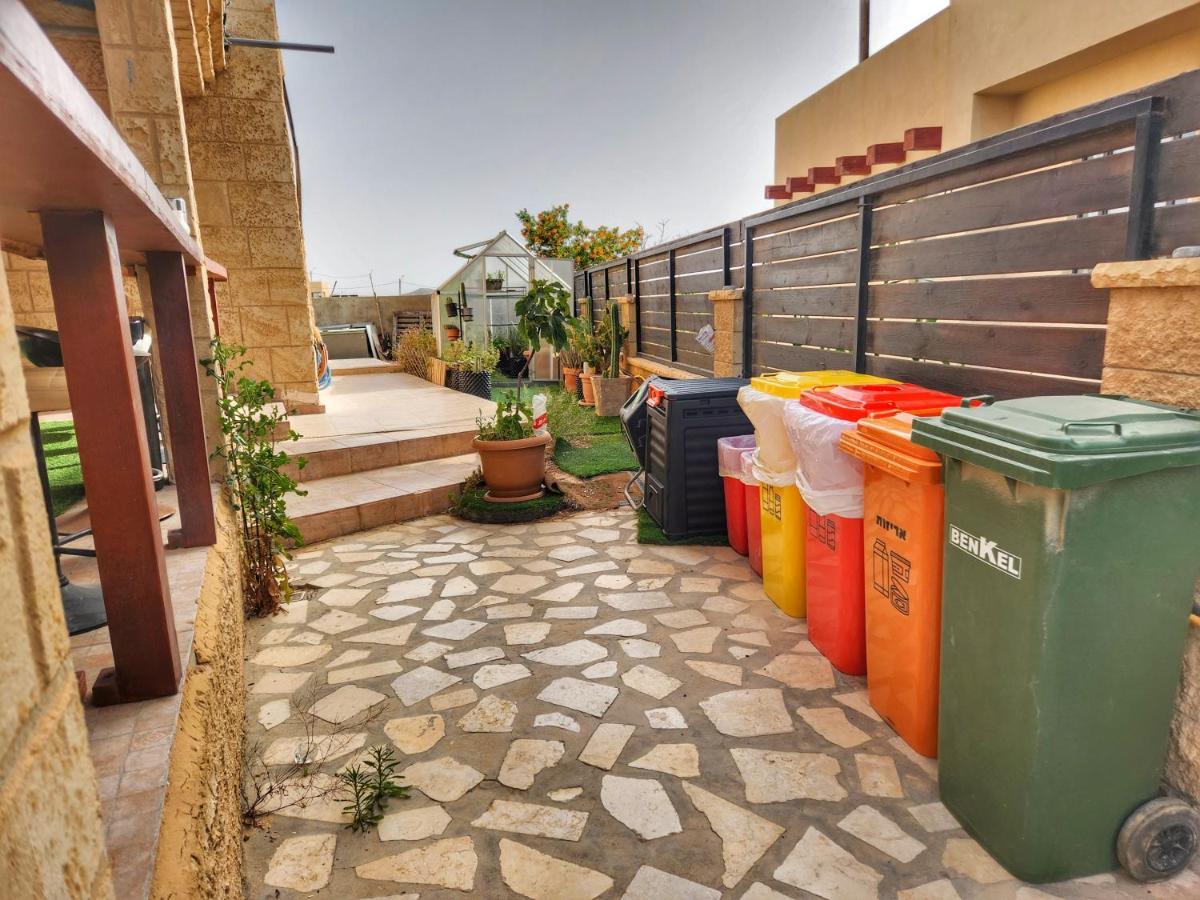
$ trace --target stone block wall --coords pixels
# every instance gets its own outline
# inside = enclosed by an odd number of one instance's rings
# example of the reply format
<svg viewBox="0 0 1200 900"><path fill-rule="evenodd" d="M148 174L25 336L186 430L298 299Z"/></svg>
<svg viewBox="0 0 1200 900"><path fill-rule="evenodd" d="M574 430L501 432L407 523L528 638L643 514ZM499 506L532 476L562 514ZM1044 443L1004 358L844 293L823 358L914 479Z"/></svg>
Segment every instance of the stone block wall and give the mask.
<svg viewBox="0 0 1200 900"><path fill-rule="evenodd" d="M206 95L186 99L184 104L200 228L206 254L226 266L230 281L216 286L221 336L247 346L255 375L270 379L277 389L303 407L318 402L312 346L314 328L296 186L296 174L283 98L281 52L273 50L233 46L227 54L225 70L217 73ZM227 9L227 32L244 37L274 39L278 38L273 0L230 0Z"/></svg>
<svg viewBox="0 0 1200 900"><path fill-rule="evenodd" d="M1095 267L1092 277L1093 286L1109 289L1109 314L1101 390L1187 408L1200 408L1200 257L1108 263ZM1166 770L1167 782L1196 804L1200 804L1200 618L1193 616L1185 652Z"/></svg>
<svg viewBox="0 0 1200 900"><path fill-rule="evenodd" d="M0 706L0 882L4 896L37 898L112 898L113 890L101 819L99 791L89 751L82 706L69 655L69 645L49 541L41 488L29 436L29 413L14 331L13 311L0 262L0 585L0 614L6 626L0 632L0 682L4 687L4 701Z"/></svg>

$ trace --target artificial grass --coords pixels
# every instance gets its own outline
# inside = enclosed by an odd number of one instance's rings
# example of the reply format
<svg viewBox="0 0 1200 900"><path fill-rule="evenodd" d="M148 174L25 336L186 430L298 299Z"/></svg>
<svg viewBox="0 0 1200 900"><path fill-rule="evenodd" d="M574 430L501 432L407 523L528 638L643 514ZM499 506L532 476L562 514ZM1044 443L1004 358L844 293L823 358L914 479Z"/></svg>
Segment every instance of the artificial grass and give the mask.
<svg viewBox="0 0 1200 900"><path fill-rule="evenodd" d="M549 517L561 511L565 503L564 495L549 492L537 499L515 503L493 503L484 498L487 488L482 484L468 485L451 510L454 515L472 522L488 524L507 524L527 522Z"/></svg>
<svg viewBox="0 0 1200 900"><path fill-rule="evenodd" d="M84 497L84 487L78 448L73 421L43 421L39 423L48 474L53 511L56 516L61 514Z"/></svg>
<svg viewBox="0 0 1200 900"><path fill-rule="evenodd" d="M695 545L712 546L725 545L729 542L727 535L723 532L719 534L695 536L678 540L669 540L660 527L643 507L637 510L637 539L639 544L666 545Z"/></svg>
<svg viewBox="0 0 1200 900"><path fill-rule="evenodd" d="M580 478L589 478L604 474L635 471L639 468L638 462L623 435L597 435L588 439L586 443L576 443L562 437L555 439L554 462L563 470Z"/></svg>

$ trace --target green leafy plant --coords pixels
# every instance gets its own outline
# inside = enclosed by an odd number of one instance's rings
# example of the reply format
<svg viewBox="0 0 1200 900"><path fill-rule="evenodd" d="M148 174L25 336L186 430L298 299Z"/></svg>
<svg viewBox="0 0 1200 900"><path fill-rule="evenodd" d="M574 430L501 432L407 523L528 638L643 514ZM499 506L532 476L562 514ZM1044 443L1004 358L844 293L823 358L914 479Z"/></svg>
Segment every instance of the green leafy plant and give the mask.
<svg viewBox="0 0 1200 900"><path fill-rule="evenodd" d="M532 352L517 379L518 399L520 395L522 381L534 353L539 351L544 341L556 351L560 351L568 344L568 322L572 319L570 294L560 283L534 279L528 292L517 301L514 308L519 320L517 327L518 334Z"/></svg>
<svg viewBox="0 0 1200 900"><path fill-rule="evenodd" d="M485 419L481 413L476 420L479 440L488 441L508 441L519 440L533 436L532 419L532 410L528 405L521 403L517 398L499 400L494 418Z"/></svg>
<svg viewBox="0 0 1200 900"><path fill-rule="evenodd" d="M460 371L475 373L492 372L500 361L500 351L488 343L481 347L470 345L459 360L457 366Z"/></svg>
<svg viewBox="0 0 1200 900"><path fill-rule="evenodd" d="M537 255L573 259L577 271L635 252L645 243L645 230L639 225L627 230L611 226L588 227L581 221L571 222L569 218L569 204L559 204L534 214L525 208L516 213L526 245Z"/></svg>
<svg viewBox="0 0 1200 900"><path fill-rule="evenodd" d="M582 350L592 338L590 323L579 317L574 317L568 321L568 338L566 346L559 351L559 358L561 365L576 369L580 368L584 360Z"/></svg>
<svg viewBox="0 0 1200 900"><path fill-rule="evenodd" d="M446 343L443 349L441 358L452 368L459 368L470 350L469 346L466 342L459 340L451 340Z"/></svg>
<svg viewBox="0 0 1200 900"><path fill-rule="evenodd" d="M280 440L295 441L300 437L290 429L282 439L278 436L287 413L275 404L276 394L269 381L256 379L246 373L252 361L245 359L246 348L217 339L211 343L211 357L200 361L205 370L218 384L218 408L222 442L212 453L226 462L225 482L233 506L239 516L243 542L242 577L246 611L253 616L267 616L279 610L281 603L290 599L292 592L285 564L290 557L288 546L302 543L300 532L287 515L286 496L306 494L284 470L293 459L276 445ZM306 461L301 457L294 460L301 469Z"/></svg>
<svg viewBox="0 0 1200 900"><path fill-rule="evenodd" d="M408 795L408 788L399 784L394 774L398 764L391 749L384 746L376 746L369 749L364 765L356 764L338 773L337 777L350 791L350 800L343 811L351 815L351 822L346 826L355 831L366 831L378 824L391 798L405 799Z"/></svg>

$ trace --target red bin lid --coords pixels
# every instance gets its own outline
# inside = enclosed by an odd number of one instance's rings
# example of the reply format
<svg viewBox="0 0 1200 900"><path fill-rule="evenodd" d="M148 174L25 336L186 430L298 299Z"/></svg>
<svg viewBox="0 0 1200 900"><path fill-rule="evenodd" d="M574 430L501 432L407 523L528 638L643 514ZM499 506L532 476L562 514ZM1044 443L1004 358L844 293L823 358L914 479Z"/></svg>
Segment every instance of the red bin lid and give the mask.
<svg viewBox="0 0 1200 900"><path fill-rule="evenodd" d="M962 397L925 388L911 383L845 385L813 388L801 394L798 401L806 407L834 418L850 421L855 421L871 416L885 416L900 412L931 415L938 414L943 408L960 406Z"/></svg>

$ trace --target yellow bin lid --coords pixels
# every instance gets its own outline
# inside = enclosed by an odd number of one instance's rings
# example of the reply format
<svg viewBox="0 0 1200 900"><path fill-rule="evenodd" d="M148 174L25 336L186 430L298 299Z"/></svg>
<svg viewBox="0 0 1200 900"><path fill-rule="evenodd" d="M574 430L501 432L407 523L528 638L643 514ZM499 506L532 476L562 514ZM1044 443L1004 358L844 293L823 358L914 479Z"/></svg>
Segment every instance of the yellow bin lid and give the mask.
<svg viewBox="0 0 1200 900"><path fill-rule="evenodd" d="M800 372L782 371L756 376L751 379L751 387L768 394L791 399L798 398L804 391L819 387L845 385L888 384L899 383L895 380L857 373L847 370L818 370Z"/></svg>

